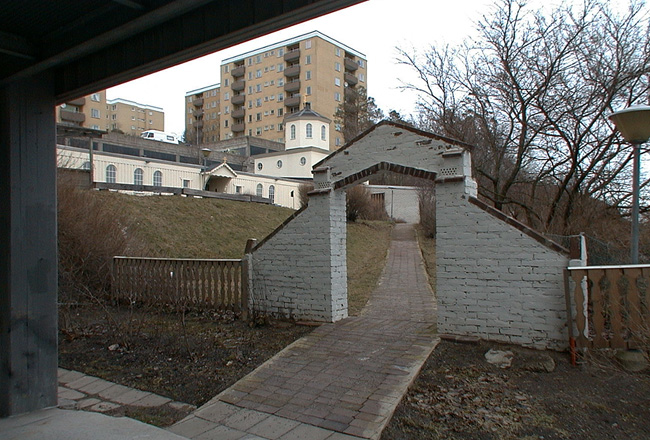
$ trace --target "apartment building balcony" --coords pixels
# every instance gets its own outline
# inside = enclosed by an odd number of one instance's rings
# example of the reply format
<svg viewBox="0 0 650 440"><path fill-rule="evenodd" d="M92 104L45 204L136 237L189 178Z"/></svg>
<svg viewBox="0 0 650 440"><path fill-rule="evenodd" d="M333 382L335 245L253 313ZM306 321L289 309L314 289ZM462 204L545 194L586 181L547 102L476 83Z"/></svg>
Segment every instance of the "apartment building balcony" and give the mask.
<svg viewBox="0 0 650 440"><path fill-rule="evenodd" d="M197 121L195 121L194 126L195 127L198 129L200 129L204 126L204 122L201 120Z"/></svg>
<svg viewBox="0 0 650 440"><path fill-rule="evenodd" d="M77 123L81 123L85 121L85 115L84 113L74 112L62 109L60 111L60 116L62 121L65 121Z"/></svg>
<svg viewBox="0 0 650 440"><path fill-rule="evenodd" d="M231 100L232 104L237 105L241 105L245 103L245 94L240 94L232 96Z"/></svg>
<svg viewBox="0 0 650 440"><path fill-rule="evenodd" d="M344 72L344 81L350 86L355 86L358 82L358 81L357 77L352 74L346 72L345 74Z"/></svg>
<svg viewBox="0 0 650 440"><path fill-rule="evenodd" d="M204 113L202 109L195 109L192 113L192 115L196 118L197 118L203 115Z"/></svg>
<svg viewBox="0 0 650 440"><path fill-rule="evenodd" d="M301 98L299 95L297 96L290 97L285 99L285 106L288 107L292 107L299 106L301 102Z"/></svg>
<svg viewBox="0 0 650 440"><path fill-rule="evenodd" d="M233 69L232 70L231 72L232 76L236 78L243 77L245 73L245 66L242 65Z"/></svg>
<svg viewBox="0 0 650 440"><path fill-rule="evenodd" d="M237 80L232 83L231 87L233 91L240 91L244 90L245 86L245 80Z"/></svg>
<svg viewBox="0 0 650 440"><path fill-rule="evenodd" d="M346 57L344 60L344 66L346 70L355 71L357 70L359 66L358 65L356 61L352 59Z"/></svg>
<svg viewBox="0 0 650 440"><path fill-rule="evenodd" d="M284 55L284 59L286 62L290 62L299 60L300 56L300 51L299 49L295 49L285 53Z"/></svg>
<svg viewBox="0 0 650 440"><path fill-rule="evenodd" d="M233 133L237 133L244 132L245 128L245 124L243 123L239 123L237 124L233 124L232 127L232 131Z"/></svg>
<svg viewBox="0 0 650 440"><path fill-rule="evenodd" d="M79 106L84 106L86 102L86 99L83 97L72 100L66 102L66 103L71 105L81 107Z"/></svg>
<svg viewBox="0 0 650 440"><path fill-rule="evenodd" d="M299 76L300 72L300 65L294 65L289 67L288 67L284 70L284 74L286 78L291 78Z"/></svg>
<svg viewBox="0 0 650 440"><path fill-rule="evenodd" d="M204 102L204 101L202 97L198 98L196 98L192 100L192 104L196 107L202 107Z"/></svg>
<svg viewBox="0 0 650 440"><path fill-rule="evenodd" d="M245 114L245 110L244 108L240 108L232 111L231 115L233 119L240 119L244 118Z"/></svg>
<svg viewBox="0 0 650 440"><path fill-rule="evenodd" d="M300 80L292 80L294 81L289 81L285 83L284 88L285 91L290 93L299 91L300 87Z"/></svg>

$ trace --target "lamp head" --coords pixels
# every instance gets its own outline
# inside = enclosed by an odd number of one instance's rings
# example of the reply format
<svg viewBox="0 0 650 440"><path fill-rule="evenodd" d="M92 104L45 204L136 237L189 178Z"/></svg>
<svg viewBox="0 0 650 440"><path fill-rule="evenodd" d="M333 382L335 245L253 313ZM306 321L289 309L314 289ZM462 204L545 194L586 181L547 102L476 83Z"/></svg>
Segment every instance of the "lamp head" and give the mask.
<svg viewBox="0 0 650 440"><path fill-rule="evenodd" d="M642 105L635 105L616 112L610 115L609 119L614 123L621 134L626 141L632 144L637 145L647 142L650 137L650 106Z"/></svg>

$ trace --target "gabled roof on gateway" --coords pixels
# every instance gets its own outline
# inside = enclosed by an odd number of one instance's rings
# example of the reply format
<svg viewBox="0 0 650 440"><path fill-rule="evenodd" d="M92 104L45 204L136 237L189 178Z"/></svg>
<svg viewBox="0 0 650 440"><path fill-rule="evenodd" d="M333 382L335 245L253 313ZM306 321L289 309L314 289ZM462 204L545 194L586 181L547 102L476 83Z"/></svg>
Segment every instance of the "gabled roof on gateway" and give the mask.
<svg viewBox="0 0 650 440"><path fill-rule="evenodd" d="M474 149L474 146L457 140L421 130L411 126L387 120L383 120L363 132L339 149L333 152L313 166L314 169L319 167L335 156L342 153L363 138L380 126L390 125L401 130L406 130L419 135L451 144L470 151Z"/></svg>

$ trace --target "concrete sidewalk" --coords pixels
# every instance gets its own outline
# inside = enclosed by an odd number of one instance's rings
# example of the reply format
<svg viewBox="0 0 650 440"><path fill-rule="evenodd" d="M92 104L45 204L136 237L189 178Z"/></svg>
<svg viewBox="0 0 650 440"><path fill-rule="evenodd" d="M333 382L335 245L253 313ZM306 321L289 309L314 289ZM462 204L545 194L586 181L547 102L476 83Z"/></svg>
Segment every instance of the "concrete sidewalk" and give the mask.
<svg viewBox="0 0 650 440"><path fill-rule="evenodd" d="M435 330L436 322L434 297L430 289L412 225L397 224L394 230L387 263L378 286L361 316L322 326L292 344L263 365L171 428L172 432L194 439L323 439L378 438L405 392L438 342Z"/></svg>

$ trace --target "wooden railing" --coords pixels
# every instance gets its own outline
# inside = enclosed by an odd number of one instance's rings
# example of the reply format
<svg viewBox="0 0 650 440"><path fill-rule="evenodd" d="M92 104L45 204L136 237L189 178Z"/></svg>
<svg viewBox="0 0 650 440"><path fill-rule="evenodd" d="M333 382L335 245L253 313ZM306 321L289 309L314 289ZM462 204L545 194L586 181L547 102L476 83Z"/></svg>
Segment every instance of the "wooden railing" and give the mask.
<svg viewBox="0 0 650 440"><path fill-rule="evenodd" d="M226 309L248 314L248 274L245 260L233 259L181 259L126 257L118 256L113 258L112 275L112 294L114 299L147 304L167 304L186 307L218 309Z"/></svg>
<svg viewBox="0 0 650 440"><path fill-rule="evenodd" d="M650 265L634 265L632 266L607 266L573 267L568 269L565 274L567 295L567 305L569 313L569 333L579 348L597 348L636 349L649 346L650 338L650 315L649 311L650 291ZM573 334L576 327L578 334Z"/></svg>

